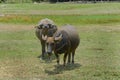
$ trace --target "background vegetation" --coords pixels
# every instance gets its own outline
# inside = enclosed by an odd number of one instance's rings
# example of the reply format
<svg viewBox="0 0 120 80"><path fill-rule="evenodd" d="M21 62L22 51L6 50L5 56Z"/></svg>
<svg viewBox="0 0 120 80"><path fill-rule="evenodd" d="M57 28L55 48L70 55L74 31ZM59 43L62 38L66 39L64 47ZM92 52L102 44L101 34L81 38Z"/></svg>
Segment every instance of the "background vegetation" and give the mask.
<svg viewBox="0 0 120 80"><path fill-rule="evenodd" d="M74 2L72 1L77 2L81 2L79 3L83 2L81 3L92 2L94 3L99 2L104 2L108 1L106 2L115 1L120 1L118 0L0 0L0 3L25 3L38 2L36 3L45 2L50 2L54 3L59 2Z"/></svg>
<svg viewBox="0 0 120 80"><path fill-rule="evenodd" d="M120 23L120 3L106 3L86 4L79 4L67 3L51 4L45 3L35 4L29 3L25 3L23 4L0 4L0 80L119 80L120 78ZM41 60L37 58L41 53L41 46L38 39L37 38L36 39L34 26L43 18L49 18L53 20L59 28L63 25L66 24L72 24L78 30L81 40L81 42L76 52L75 59L75 65L68 65L65 67L61 66L63 65L57 66L56 64L56 60L54 59L49 64L47 61ZM61 65L62 63L63 55L61 55Z"/></svg>

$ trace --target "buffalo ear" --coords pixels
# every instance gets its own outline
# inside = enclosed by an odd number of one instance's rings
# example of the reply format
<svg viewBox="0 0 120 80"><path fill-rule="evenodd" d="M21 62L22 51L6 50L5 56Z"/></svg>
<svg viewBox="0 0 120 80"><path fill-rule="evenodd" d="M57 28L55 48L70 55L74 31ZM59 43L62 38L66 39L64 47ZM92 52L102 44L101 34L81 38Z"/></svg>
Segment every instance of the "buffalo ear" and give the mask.
<svg viewBox="0 0 120 80"><path fill-rule="evenodd" d="M62 34L60 34L60 36L54 38L55 41L61 41L63 37L62 38Z"/></svg>
<svg viewBox="0 0 120 80"><path fill-rule="evenodd" d="M43 24L41 24L37 26L34 26L39 29L43 29L44 28Z"/></svg>
<svg viewBox="0 0 120 80"><path fill-rule="evenodd" d="M39 26L34 26L34 28L37 28Z"/></svg>
<svg viewBox="0 0 120 80"><path fill-rule="evenodd" d="M40 26L35 26L34 28L42 29L43 28L39 25Z"/></svg>
<svg viewBox="0 0 120 80"><path fill-rule="evenodd" d="M43 29L43 25L41 23L38 27L39 29Z"/></svg>
<svg viewBox="0 0 120 80"><path fill-rule="evenodd" d="M47 39L47 35L43 36L45 35L42 35L42 38L45 42Z"/></svg>
<svg viewBox="0 0 120 80"><path fill-rule="evenodd" d="M57 26L56 25L52 25L52 28L57 29Z"/></svg>
<svg viewBox="0 0 120 80"><path fill-rule="evenodd" d="M56 25L52 25L52 28L55 33L57 30L57 26Z"/></svg>

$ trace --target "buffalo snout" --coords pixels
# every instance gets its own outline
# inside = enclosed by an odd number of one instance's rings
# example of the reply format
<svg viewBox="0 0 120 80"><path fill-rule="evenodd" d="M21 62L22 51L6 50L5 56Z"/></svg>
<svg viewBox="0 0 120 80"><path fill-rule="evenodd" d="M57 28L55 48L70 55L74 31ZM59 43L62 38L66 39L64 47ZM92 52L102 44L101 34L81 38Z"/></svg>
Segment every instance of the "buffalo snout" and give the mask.
<svg viewBox="0 0 120 80"><path fill-rule="evenodd" d="M50 54L52 53L52 47L53 46L49 45L47 47L47 53Z"/></svg>

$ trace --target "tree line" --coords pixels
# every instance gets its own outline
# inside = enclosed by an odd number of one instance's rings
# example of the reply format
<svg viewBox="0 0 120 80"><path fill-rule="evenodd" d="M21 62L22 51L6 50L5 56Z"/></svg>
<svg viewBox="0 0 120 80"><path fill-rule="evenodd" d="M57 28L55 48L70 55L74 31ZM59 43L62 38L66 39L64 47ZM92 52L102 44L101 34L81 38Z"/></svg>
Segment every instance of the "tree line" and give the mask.
<svg viewBox="0 0 120 80"><path fill-rule="evenodd" d="M0 3L24 3L37 2L37 3L44 2L65 2L76 1L80 2L78 1L83 2L89 2L87 1L91 2L90 1L92 2L103 1L101 2L106 1L120 1L120 0L0 0Z"/></svg>

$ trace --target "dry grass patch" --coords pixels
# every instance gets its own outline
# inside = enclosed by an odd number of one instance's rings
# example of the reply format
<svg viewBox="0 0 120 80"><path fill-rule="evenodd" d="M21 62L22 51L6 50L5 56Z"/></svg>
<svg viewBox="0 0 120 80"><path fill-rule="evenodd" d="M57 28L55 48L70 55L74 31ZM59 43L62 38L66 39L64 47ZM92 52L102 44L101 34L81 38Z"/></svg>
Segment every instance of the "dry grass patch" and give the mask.
<svg viewBox="0 0 120 80"><path fill-rule="evenodd" d="M34 29L34 26L36 25L26 25L20 24L22 25L18 24L20 25L10 24L0 24L0 31L17 31L26 30L30 30Z"/></svg>

